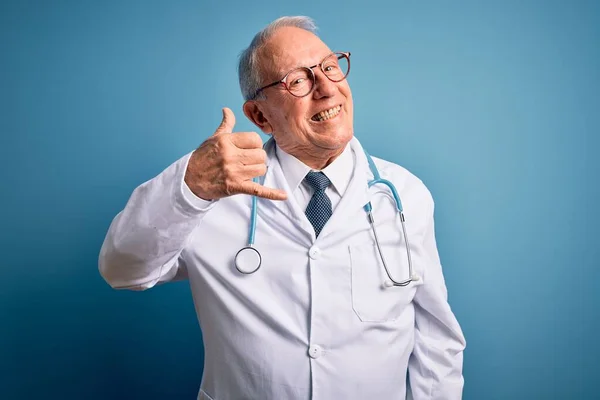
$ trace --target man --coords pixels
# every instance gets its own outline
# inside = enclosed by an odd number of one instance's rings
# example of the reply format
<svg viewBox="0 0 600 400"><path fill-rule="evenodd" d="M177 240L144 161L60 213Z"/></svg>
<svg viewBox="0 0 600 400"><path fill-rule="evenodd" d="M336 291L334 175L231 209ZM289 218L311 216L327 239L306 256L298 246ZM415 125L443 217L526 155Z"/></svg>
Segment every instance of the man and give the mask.
<svg viewBox="0 0 600 400"><path fill-rule="evenodd" d="M279 18L258 34L241 57L239 70L245 116L272 138L264 148L258 133L234 132L235 115L225 108L221 125L201 146L134 191L124 210L113 221L101 250L99 266L102 276L113 288L143 290L160 283L188 278L205 344L204 372L198 399L396 399L405 397L407 376L415 399L460 399L463 385L462 358L465 342L461 329L447 302L446 290L435 242L432 197L422 182L400 166L374 158L379 175L394 184L403 202L411 260L410 265L400 218L389 189L384 185L367 185L377 174L370 169L368 157L353 134L353 102L348 80L350 53L333 53L314 33L313 21L304 17ZM377 239L363 206L371 203Z"/></svg>

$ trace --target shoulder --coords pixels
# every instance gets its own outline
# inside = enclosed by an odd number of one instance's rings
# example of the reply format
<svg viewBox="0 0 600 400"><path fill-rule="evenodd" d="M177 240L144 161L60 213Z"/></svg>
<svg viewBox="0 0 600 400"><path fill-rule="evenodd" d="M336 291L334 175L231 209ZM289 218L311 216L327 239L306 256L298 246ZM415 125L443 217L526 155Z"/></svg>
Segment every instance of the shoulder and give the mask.
<svg viewBox="0 0 600 400"><path fill-rule="evenodd" d="M434 202L433 197L431 192L421 178L404 166L399 164L382 158L372 154L369 154L375 165L381 177L389 181L393 184L399 195L405 214L410 214L414 215L418 218L429 218L433 216ZM351 143L354 148L357 157L364 157L365 164L368 164L366 156L368 153L356 136ZM368 179L373 179L373 173L365 171L371 177ZM369 169L368 165L365 168Z"/></svg>
<svg viewBox="0 0 600 400"><path fill-rule="evenodd" d="M429 189L420 177L406 167L390 161L371 155L371 156L377 167L382 177L389 180L400 189L401 187L405 190L409 190L428 198L432 197Z"/></svg>
<svg viewBox="0 0 600 400"><path fill-rule="evenodd" d="M371 155L372 158L382 178L392 182L401 198L406 213L410 213L410 210L418 210L429 215L433 213L434 201L432 194L430 190L421 178L407 168L403 166L393 162Z"/></svg>

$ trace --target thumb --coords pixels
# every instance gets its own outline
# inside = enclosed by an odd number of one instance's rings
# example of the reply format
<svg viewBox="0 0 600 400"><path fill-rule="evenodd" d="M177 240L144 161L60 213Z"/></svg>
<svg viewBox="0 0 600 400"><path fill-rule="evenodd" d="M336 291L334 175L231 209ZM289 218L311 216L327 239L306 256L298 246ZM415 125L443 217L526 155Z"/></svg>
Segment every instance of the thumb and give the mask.
<svg viewBox="0 0 600 400"><path fill-rule="evenodd" d="M232 133L236 121L235 116L231 109L226 107L222 109L223 117L222 122L216 130L214 134L227 133Z"/></svg>

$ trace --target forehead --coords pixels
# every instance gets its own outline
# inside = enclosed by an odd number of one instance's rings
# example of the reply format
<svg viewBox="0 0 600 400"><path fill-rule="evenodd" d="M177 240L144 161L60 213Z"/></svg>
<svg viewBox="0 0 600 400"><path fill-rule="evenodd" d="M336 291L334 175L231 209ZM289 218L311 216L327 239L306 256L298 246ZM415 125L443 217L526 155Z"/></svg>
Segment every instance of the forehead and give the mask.
<svg viewBox="0 0 600 400"><path fill-rule="evenodd" d="M279 79L293 68L304 66L311 66L319 62L327 55L331 52L327 45L313 33L296 27L284 27L277 30L261 50L259 54L261 66L264 78L270 80Z"/></svg>

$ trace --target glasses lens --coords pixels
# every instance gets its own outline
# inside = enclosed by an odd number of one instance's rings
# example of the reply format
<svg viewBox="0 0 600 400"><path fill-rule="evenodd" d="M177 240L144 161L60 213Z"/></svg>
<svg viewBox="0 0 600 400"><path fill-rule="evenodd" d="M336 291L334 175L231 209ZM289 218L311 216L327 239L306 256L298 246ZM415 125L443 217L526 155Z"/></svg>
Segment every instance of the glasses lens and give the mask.
<svg viewBox="0 0 600 400"><path fill-rule="evenodd" d="M310 92L314 84L314 76L311 70L307 68L299 68L289 73L286 80L286 85L288 90L292 95L300 97L304 96Z"/></svg>
<svg viewBox="0 0 600 400"><path fill-rule="evenodd" d="M322 66L323 71L331 81L338 82L344 79L347 75L349 71L349 60L345 54L338 53L334 53L323 61Z"/></svg>

